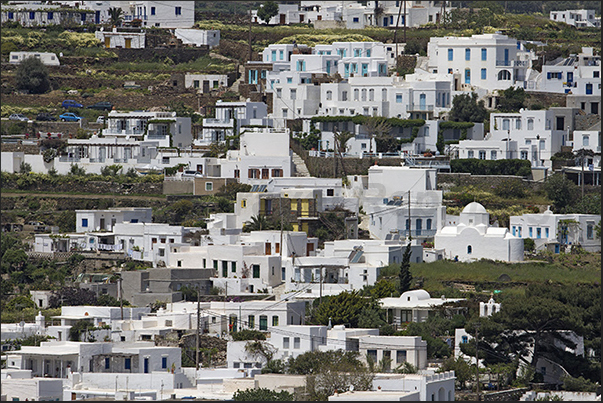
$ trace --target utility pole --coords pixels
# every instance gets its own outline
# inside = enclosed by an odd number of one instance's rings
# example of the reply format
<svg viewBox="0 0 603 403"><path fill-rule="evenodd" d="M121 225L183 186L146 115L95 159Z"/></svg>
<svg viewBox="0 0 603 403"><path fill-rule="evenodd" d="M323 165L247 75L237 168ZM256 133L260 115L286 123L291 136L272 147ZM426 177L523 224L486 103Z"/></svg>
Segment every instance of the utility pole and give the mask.
<svg viewBox="0 0 603 403"><path fill-rule="evenodd" d="M398 49L397 32L399 24L402 7L402 3L400 3L399 8L398 14L395 31L394 32L394 42L396 46L396 51L395 55L396 59L396 70L400 69L399 68L399 53Z"/></svg>
<svg viewBox="0 0 603 403"><path fill-rule="evenodd" d="M322 275L323 267L321 264L320 268L319 281L319 304L323 303L322 302Z"/></svg>
<svg viewBox="0 0 603 403"><path fill-rule="evenodd" d="M406 45L407 41L406 33L407 29L406 8L406 2L405 0L403 1L404 5L404 42ZM405 52L406 54L406 51Z"/></svg>
<svg viewBox="0 0 603 403"><path fill-rule="evenodd" d="M124 320L123 303L123 294L122 279L121 274L120 272L119 282L119 286L120 304L121 320Z"/></svg>
<svg viewBox="0 0 603 403"><path fill-rule="evenodd" d="M408 233L409 241L413 240L412 239L411 230L412 221L411 223L411 206L410 193L410 189L408 192Z"/></svg>
<svg viewBox="0 0 603 403"><path fill-rule="evenodd" d="M251 5L250 3L249 10L249 27L248 36L249 56L249 60L251 63L252 59L252 51L251 36L252 18L252 14Z"/></svg>
<svg viewBox="0 0 603 403"><path fill-rule="evenodd" d="M478 347L479 349L478 337L480 324L479 322L475 324L475 328L476 334L475 333L476 347L476 381L477 401L480 401L480 389L479 368L479 362Z"/></svg>
<svg viewBox="0 0 603 403"><path fill-rule="evenodd" d="M197 312L196 319L197 317L196 336L196 370L199 370L199 354L200 332L200 292L198 287L197 290Z"/></svg>

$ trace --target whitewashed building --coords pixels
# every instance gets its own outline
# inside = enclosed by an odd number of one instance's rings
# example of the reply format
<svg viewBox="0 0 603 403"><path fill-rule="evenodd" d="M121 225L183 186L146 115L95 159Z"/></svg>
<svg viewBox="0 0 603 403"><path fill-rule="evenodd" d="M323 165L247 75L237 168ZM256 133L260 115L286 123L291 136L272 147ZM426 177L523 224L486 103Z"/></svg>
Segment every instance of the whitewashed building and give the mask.
<svg viewBox="0 0 603 403"><path fill-rule="evenodd" d="M476 202L471 202L461 211L458 225L447 225L437 231L434 238L435 248L440 249L445 249L447 258L463 261L472 261L482 259L487 259L511 262L523 261L524 249L523 240L517 238L506 228L489 226L489 214L483 206Z"/></svg>
<svg viewBox="0 0 603 403"><path fill-rule="evenodd" d="M461 140L456 148L458 158L473 158L485 160L512 159L530 160L532 167L539 167L552 168L551 156L560 151L561 147L573 144L573 132L575 125L575 117L579 112L579 108L552 107L547 110L528 110L522 109L517 113L491 113L490 118L490 131L483 140Z"/></svg>
<svg viewBox="0 0 603 403"><path fill-rule="evenodd" d="M196 29L176 28L174 31L174 35L181 40L183 44L189 45L200 46L208 46L210 49L219 46L220 38L220 30L202 30Z"/></svg>
<svg viewBox="0 0 603 403"><path fill-rule="evenodd" d="M523 240L527 238L534 239L536 250L547 249L555 253L559 253L572 245L579 245L586 250L592 252L597 252L601 250L601 240L596 233L596 226L600 225L601 215L581 214L555 214L548 208L544 213L534 214L525 214L521 216L511 216L509 223L511 235Z"/></svg>
<svg viewBox="0 0 603 403"><path fill-rule="evenodd" d="M541 92L563 93L581 96L586 95L601 96L601 59L600 55L595 54L593 47L583 47L581 53L571 55L554 64L546 64L542 66L542 72L535 77L534 84L527 87L527 90L533 90Z"/></svg>
<svg viewBox="0 0 603 403"><path fill-rule="evenodd" d="M554 11L550 11L550 20L560 22L580 28L600 27L601 23L600 16L596 18L596 14L595 10L581 9L576 10Z"/></svg>
<svg viewBox="0 0 603 403"><path fill-rule="evenodd" d="M143 49L146 45L146 34L142 29L138 32L119 30L115 27L110 31L105 31L102 27L100 30L95 32L95 37L107 48Z"/></svg>
<svg viewBox="0 0 603 403"><path fill-rule="evenodd" d="M271 126L271 120L267 118L267 105L262 102L252 102L248 100L241 102L225 102L218 100L215 105L215 118L204 118L203 121L202 137L195 140L194 144L198 146L207 146L213 143L225 141L226 137L232 136L236 133L240 133L244 130L244 126ZM215 86L216 79L212 80Z"/></svg>
<svg viewBox="0 0 603 403"><path fill-rule="evenodd" d="M460 90L472 90L479 88L489 91L502 90L512 87L526 87L525 83L530 75L532 62L536 57L534 52L526 49L524 43L508 36L499 34L482 34L469 37L441 37L431 38L427 48L428 60L428 71L436 73L460 74Z"/></svg>
<svg viewBox="0 0 603 403"><path fill-rule="evenodd" d="M393 318L393 324L398 325L410 322L423 322L427 319L429 312L437 307L448 303L452 303L464 300L463 299L453 298L446 298L444 295L439 298L432 298L428 292L424 290L413 290L404 292L400 297L389 297L380 299L382 308L388 310L389 317Z"/></svg>

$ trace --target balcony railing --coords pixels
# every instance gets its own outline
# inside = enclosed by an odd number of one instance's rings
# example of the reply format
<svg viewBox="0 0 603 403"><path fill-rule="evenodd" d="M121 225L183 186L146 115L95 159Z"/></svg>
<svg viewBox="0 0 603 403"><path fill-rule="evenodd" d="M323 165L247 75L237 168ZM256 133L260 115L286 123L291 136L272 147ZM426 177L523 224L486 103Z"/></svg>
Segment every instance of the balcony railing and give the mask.
<svg viewBox="0 0 603 403"><path fill-rule="evenodd" d="M121 244L112 245L110 244L98 244L98 250L113 251L120 251L123 249L121 245Z"/></svg>
<svg viewBox="0 0 603 403"><path fill-rule="evenodd" d="M407 112L422 111L432 111L434 110L434 106L432 105L422 105L410 104L412 105L407 105L406 110Z"/></svg>
<svg viewBox="0 0 603 403"><path fill-rule="evenodd" d="M62 162L80 162L81 160L81 158L79 157L73 157L61 156L60 158L59 156L59 161Z"/></svg>
<svg viewBox="0 0 603 403"><path fill-rule="evenodd" d="M435 236L437 230L433 229L416 229L414 230L410 230L410 235L415 238L429 238ZM398 230L397 231L402 239L403 238L407 236L408 236L408 234L409 230L404 229L400 229Z"/></svg>

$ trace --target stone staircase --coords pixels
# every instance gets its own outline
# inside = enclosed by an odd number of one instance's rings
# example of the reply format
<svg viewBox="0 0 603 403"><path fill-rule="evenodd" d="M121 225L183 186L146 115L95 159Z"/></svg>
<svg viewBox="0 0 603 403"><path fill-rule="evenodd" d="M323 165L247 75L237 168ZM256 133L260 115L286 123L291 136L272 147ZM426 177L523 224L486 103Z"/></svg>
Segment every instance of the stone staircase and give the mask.
<svg viewBox="0 0 603 403"><path fill-rule="evenodd" d="M292 160L294 167L294 169L293 176L298 177L309 177L311 176L304 161L299 155L294 152L292 152Z"/></svg>

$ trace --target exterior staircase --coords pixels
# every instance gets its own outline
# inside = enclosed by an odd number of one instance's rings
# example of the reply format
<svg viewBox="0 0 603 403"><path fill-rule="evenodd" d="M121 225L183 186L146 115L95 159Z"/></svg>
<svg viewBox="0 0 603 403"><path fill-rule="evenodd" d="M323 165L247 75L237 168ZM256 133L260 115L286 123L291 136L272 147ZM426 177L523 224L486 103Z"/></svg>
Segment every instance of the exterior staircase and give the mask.
<svg viewBox="0 0 603 403"><path fill-rule="evenodd" d="M292 160L294 167L293 166L294 170L293 176L298 177L309 177L311 176L304 161L299 155L292 151Z"/></svg>

